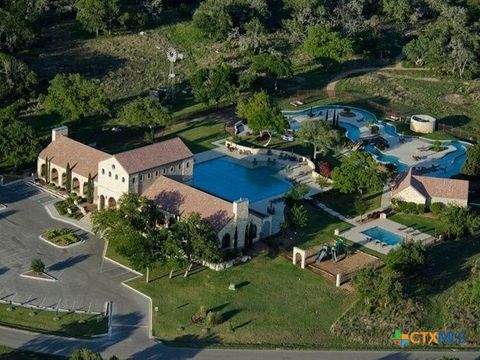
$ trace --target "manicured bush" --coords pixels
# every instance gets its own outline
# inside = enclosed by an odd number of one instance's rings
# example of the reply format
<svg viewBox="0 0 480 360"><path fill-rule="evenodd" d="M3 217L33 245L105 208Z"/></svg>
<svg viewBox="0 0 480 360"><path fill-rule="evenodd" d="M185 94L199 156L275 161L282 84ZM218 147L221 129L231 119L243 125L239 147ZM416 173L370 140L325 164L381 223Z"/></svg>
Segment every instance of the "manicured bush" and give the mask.
<svg viewBox="0 0 480 360"><path fill-rule="evenodd" d="M435 215L440 215L443 210L444 210L445 206L443 203L438 203L438 202L436 203L432 203L429 207L431 212Z"/></svg>
<svg viewBox="0 0 480 360"><path fill-rule="evenodd" d="M41 259L37 258L36 258L32 260L31 265L31 270L35 273L43 273L45 269L45 265Z"/></svg>
<svg viewBox="0 0 480 360"><path fill-rule="evenodd" d="M220 313L215 311L209 311L207 315L205 320L206 324L208 327L212 327L221 323L222 321L222 317Z"/></svg>
<svg viewBox="0 0 480 360"><path fill-rule="evenodd" d="M401 201L395 200L397 201L392 201L392 205L394 206L395 211L400 212L407 214L422 214L426 211L424 205L413 203L415 202L407 202Z"/></svg>

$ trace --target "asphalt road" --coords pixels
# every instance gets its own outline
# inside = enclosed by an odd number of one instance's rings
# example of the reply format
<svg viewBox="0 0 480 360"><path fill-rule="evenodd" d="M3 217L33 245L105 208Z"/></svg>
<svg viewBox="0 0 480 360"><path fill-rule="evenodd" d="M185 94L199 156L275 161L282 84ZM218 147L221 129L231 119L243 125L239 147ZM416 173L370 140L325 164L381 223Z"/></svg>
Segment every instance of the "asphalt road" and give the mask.
<svg viewBox="0 0 480 360"><path fill-rule="evenodd" d="M102 259L103 241L83 231L76 229L85 240L82 244L69 249L58 249L38 239L39 234L52 227L70 227L64 223L51 219L43 206L55 200L52 196L22 183L0 188L0 202L8 206L0 211L0 298L14 300L18 302L71 309L101 310L105 301L114 301L112 335L90 340L82 340L30 333L13 329L0 327L0 344L14 348L67 356L77 348L86 347L99 352L106 358L116 355L122 359L159 360L165 359L182 360L190 359L203 360L252 360L256 359L287 360L291 359L306 360L391 360L395 359L410 360L438 360L443 355L453 356L461 360L480 359L480 352L433 352L309 351L269 350L197 349L172 348L148 338L148 300L123 286L121 282L133 276L130 271ZM47 272L59 279L54 283L28 279L18 276L29 269L30 260L39 256L47 265Z"/></svg>

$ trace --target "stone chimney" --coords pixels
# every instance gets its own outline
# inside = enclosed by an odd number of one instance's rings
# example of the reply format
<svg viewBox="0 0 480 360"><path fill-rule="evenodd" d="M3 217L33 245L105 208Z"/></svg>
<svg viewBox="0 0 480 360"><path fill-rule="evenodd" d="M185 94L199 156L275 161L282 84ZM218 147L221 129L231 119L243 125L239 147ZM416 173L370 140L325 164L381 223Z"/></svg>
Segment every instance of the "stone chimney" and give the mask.
<svg viewBox="0 0 480 360"><path fill-rule="evenodd" d="M247 199L240 199L238 200L233 202L233 212L235 216L235 220L238 221L244 220L248 220L249 210L249 200Z"/></svg>
<svg viewBox="0 0 480 360"><path fill-rule="evenodd" d="M64 136L68 137L68 127L66 126L63 126L59 127L52 129L52 142L56 140L59 136Z"/></svg>

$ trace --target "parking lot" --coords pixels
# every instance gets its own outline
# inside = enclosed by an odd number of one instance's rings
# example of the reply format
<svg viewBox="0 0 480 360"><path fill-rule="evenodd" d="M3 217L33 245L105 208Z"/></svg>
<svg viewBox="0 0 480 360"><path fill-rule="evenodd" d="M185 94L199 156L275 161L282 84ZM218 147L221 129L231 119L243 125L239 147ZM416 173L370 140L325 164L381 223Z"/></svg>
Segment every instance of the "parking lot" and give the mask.
<svg viewBox="0 0 480 360"><path fill-rule="evenodd" d="M148 304L145 299L121 285L122 281L132 278L134 274L128 270L102 258L104 242L91 234L66 223L52 219L45 209L45 205L58 201L56 197L28 183L20 182L11 185L0 187L0 203L4 205L0 210L0 300L55 309L78 310L90 312L103 312L106 301L112 301L114 310L113 325L147 326L147 318ZM65 249L57 248L39 239L40 234L55 227L68 227L75 231L84 241L80 245ZM46 265L46 272L57 280L52 282L26 278L19 275L29 270L33 258L40 258Z"/></svg>

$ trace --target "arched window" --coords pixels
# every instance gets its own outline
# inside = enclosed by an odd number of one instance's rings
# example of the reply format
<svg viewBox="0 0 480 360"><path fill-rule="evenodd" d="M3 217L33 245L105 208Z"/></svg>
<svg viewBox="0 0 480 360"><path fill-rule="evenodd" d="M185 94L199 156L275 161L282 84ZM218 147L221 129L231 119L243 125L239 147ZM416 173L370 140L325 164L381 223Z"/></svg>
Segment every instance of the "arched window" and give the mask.
<svg viewBox="0 0 480 360"><path fill-rule="evenodd" d="M124 183L125 182L125 178L123 176L122 178L122 183Z"/></svg>
<svg viewBox="0 0 480 360"><path fill-rule="evenodd" d="M158 177L159 175L159 171L157 171L159 170L155 171L155 177Z"/></svg>
<svg viewBox="0 0 480 360"><path fill-rule="evenodd" d="M115 180L118 180L118 174L115 174Z"/></svg>
<svg viewBox="0 0 480 360"><path fill-rule="evenodd" d="M102 169L102 175L106 174L105 173L105 169Z"/></svg>
<svg viewBox="0 0 480 360"><path fill-rule="evenodd" d="M223 236L222 241L222 248L229 248L230 246L230 242L231 240L230 235L231 234L227 233Z"/></svg>
<svg viewBox="0 0 480 360"><path fill-rule="evenodd" d="M111 172L109 170L108 175L110 178L111 176Z"/></svg>

